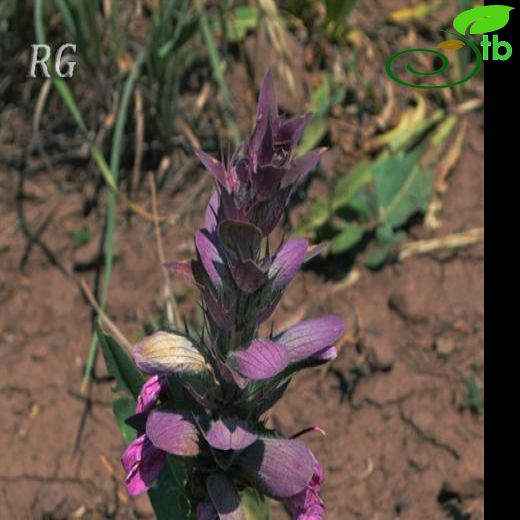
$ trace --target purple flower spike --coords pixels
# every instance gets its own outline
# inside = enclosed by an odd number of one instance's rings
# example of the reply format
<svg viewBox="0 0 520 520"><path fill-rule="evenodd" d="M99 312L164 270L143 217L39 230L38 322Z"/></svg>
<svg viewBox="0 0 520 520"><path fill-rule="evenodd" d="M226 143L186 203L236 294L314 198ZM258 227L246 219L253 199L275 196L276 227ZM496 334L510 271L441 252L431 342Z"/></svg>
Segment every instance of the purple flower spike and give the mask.
<svg viewBox="0 0 520 520"><path fill-rule="evenodd" d="M302 360L319 353L329 347L343 335L345 331L345 326L343 322L339 317L333 316L324 317L307 320L299 323L288 329L278 336L276 340L284 344L288 348L290 362L294 362ZM324 356L331 355L330 352Z"/></svg>
<svg viewBox="0 0 520 520"><path fill-rule="evenodd" d="M224 418L212 423L205 437L208 443L213 447L220 450L235 450L237 451L245 449L256 441L258 437L248 426L246 422L235 418Z"/></svg>
<svg viewBox="0 0 520 520"><path fill-rule="evenodd" d="M125 484L128 492L132 497L146 492L150 486L158 477L164 463L166 454L162 451L153 446L147 436L143 434L129 444L124 452L122 456L122 465L127 473Z"/></svg>
<svg viewBox="0 0 520 520"><path fill-rule="evenodd" d="M264 437L260 439L241 454L238 460L238 465L246 471L256 475L260 486L270 495L277 498L285 498L295 495L306 488L313 474L315 458L304 443L298 440L290 440Z"/></svg>
<svg viewBox="0 0 520 520"><path fill-rule="evenodd" d="M217 225L217 217L219 209L220 203L220 197L217 189L214 189L209 201L205 212L204 223L204 228L208 230L211 233L215 232Z"/></svg>
<svg viewBox="0 0 520 520"><path fill-rule="evenodd" d="M140 391L137 401L136 410L136 414L140 413L147 412L153 409L157 402L161 393L166 389L166 382L164 376L155 375L146 381Z"/></svg>
<svg viewBox="0 0 520 520"><path fill-rule="evenodd" d="M147 419L146 428L146 434L154 446L166 452L181 456L194 456L199 453L198 436L197 427L187 414L167 411L153 411Z"/></svg>
<svg viewBox="0 0 520 520"><path fill-rule="evenodd" d="M219 520L246 520L246 518L240 502L240 498L231 480L224 473L218 472L209 475L207 481L207 488L208 494L218 514Z"/></svg>
<svg viewBox="0 0 520 520"><path fill-rule="evenodd" d="M278 374L286 368L289 362L289 358L287 348L282 344L267 340L253 340L249 346L243 350L234 352L230 357L230 362L242 376L252 380L261 380L268 379Z"/></svg>
<svg viewBox="0 0 520 520"><path fill-rule="evenodd" d="M273 286L279 290L285 289L293 279L303 263L305 258L308 247L308 241L301 239L294 239L286 242L277 253L273 261L269 272L269 276L273 281Z"/></svg>

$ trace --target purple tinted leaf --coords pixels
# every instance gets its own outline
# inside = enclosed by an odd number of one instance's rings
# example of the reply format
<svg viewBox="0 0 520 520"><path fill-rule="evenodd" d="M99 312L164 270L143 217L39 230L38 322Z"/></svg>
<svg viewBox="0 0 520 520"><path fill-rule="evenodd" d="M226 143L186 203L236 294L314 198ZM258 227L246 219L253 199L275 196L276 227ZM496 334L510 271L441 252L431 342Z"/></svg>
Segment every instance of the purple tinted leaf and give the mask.
<svg viewBox="0 0 520 520"><path fill-rule="evenodd" d="M339 317L333 316L327 316L303 321L286 330L275 339L284 344L288 348L290 362L300 361L316 354L330 346L344 334L345 330L345 326L343 322Z"/></svg>
<svg viewBox="0 0 520 520"><path fill-rule="evenodd" d="M166 411L152 411L148 418L146 426L146 434L154 446L166 452L181 456L196 456L199 452L198 437L197 428L193 421L188 414Z"/></svg>
<svg viewBox="0 0 520 520"><path fill-rule="evenodd" d="M162 451L153 446L147 436L143 434L130 443L125 450L122 456L122 464L127 474L125 480L125 484L128 492L131 496L135 496L144 493L158 477L165 461L166 454Z"/></svg>
<svg viewBox="0 0 520 520"><path fill-rule="evenodd" d="M201 287L201 291L203 295L204 301L209 314L219 327L225 330L230 330L234 323L234 315L233 308L227 308L222 298L223 297L215 297L210 289L206 287Z"/></svg>
<svg viewBox="0 0 520 520"><path fill-rule="evenodd" d="M273 297L270 302L267 303L262 309L259 315L259 323L262 323L270 317L274 311L281 299L281 294L278 295Z"/></svg>
<svg viewBox="0 0 520 520"><path fill-rule="evenodd" d="M208 443L213 447L220 450L242 450L254 443L257 439L257 434L248 426L247 422L236 418L224 418L213 422L205 436Z"/></svg>
<svg viewBox="0 0 520 520"><path fill-rule="evenodd" d="M262 238L262 233L254 224L229 219L222 222L219 227L219 237L227 248L238 256L238 258L245 260L255 258Z"/></svg>
<svg viewBox="0 0 520 520"><path fill-rule="evenodd" d="M256 124L250 140L249 153L253 170L256 173L258 165L261 165L270 163L274 154L273 126L277 126L278 122L278 109L273 77L270 69L265 76L260 90L257 111Z"/></svg>
<svg viewBox="0 0 520 520"><path fill-rule="evenodd" d="M285 169L269 165L260 168L257 174L253 175L253 182L255 197L258 201L269 201L277 190L279 189L281 180L288 171Z"/></svg>
<svg viewBox="0 0 520 520"><path fill-rule="evenodd" d="M195 242L198 253L205 270L213 285L217 289L222 289L222 279L221 272L223 268L223 262L219 252L216 246L210 237L208 231L204 230L200 230L195 233Z"/></svg>
<svg viewBox="0 0 520 520"><path fill-rule="evenodd" d="M257 119L261 118L265 119L269 116L274 123L278 116L278 106L276 93L272 71L270 68L266 73L264 77L260 88L257 109Z"/></svg>
<svg viewBox="0 0 520 520"><path fill-rule="evenodd" d="M279 290L283 290L290 283L297 273L304 261L308 246L308 241L301 239L294 239L286 242L277 253L272 263L269 273L269 278L273 280L273 286Z"/></svg>
<svg viewBox="0 0 520 520"><path fill-rule="evenodd" d="M218 514L219 520L246 520L244 512L241 506L240 498L231 480L224 474L219 472L210 474L207 479L207 488L208 494Z"/></svg>
<svg viewBox="0 0 520 520"><path fill-rule="evenodd" d="M243 261L239 261L229 267L234 280L240 290L247 294L250 294L255 292L267 282L268 278L267 272L259 267L256 263L251 260L247 260Z"/></svg>
<svg viewBox="0 0 520 520"><path fill-rule="evenodd" d="M302 182L306 175L315 168L324 153L328 149L324 148L320 148L312 151L296 159L290 169L281 181L281 187L285 188L296 183Z"/></svg>
<svg viewBox="0 0 520 520"><path fill-rule="evenodd" d="M219 183L223 188L228 189L226 178L226 171L224 165L219 161L215 159L203 151L199 149L194 151L195 153L204 166L213 176Z"/></svg>
<svg viewBox="0 0 520 520"><path fill-rule="evenodd" d="M204 226L211 234L215 231L217 227L217 217L219 209L220 203L220 196L218 190L214 189L206 208L204 220Z"/></svg>
<svg viewBox="0 0 520 520"><path fill-rule="evenodd" d="M253 340L249 346L243 350L232 353L229 359L231 363L241 375L252 380L261 380L268 379L278 374L286 368L289 361L287 348L283 344L265 340Z"/></svg>
<svg viewBox="0 0 520 520"><path fill-rule="evenodd" d="M237 465L248 472L255 474L261 487L271 496L281 498L292 496L305 489L313 474L314 457L304 443L298 440L289 440L263 437L256 442L242 453L237 460Z"/></svg>
<svg viewBox="0 0 520 520"><path fill-rule="evenodd" d="M286 148L291 149L296 145L302 136L305 129L312 117L310 113L303 116L295 117L283 122L280 126L276 138L276 144L281 145L286 145Z"/></svg>

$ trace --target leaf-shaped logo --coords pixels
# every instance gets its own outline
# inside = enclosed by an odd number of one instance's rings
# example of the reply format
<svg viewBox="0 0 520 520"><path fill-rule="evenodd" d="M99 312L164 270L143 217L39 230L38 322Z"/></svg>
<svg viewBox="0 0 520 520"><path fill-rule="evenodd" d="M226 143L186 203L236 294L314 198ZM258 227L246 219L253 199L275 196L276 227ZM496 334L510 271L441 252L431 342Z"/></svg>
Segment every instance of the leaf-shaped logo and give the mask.
<svg viewBox="0 0 520 520"><path fill-rule="evenodd" d="M456 39L449 39L451 40L446 40L438 44L437 47L443 49L447 51L457 51L466 45L463 41Z"/></svg>
<svg viewBox="0 0 520 520"><path fill-rule="evenodd" d="M453 22L454 28L463 35L467 33L469 28L469 34L484 34L490 32L496 31L506 26L509 20L509 14L513 7L502 5L488 5L473 8L465 11L456 16Z"/></svg>

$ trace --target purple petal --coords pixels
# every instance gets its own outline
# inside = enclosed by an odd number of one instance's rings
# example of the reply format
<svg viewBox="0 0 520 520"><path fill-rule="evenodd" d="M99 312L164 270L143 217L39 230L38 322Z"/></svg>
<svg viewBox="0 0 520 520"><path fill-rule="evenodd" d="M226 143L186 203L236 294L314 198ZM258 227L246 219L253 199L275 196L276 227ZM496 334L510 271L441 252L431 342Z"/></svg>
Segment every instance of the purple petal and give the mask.
<svg viewBox="0 0 520 520"><path fill-rule="evenodd" d="M241 506L240 498L231 480L224 474L219 472L217 473L211 473L208 477L206 482L208 494L218 514L219 520L246 520L244 512Z"/></svg>
<svg viewBox="0 0 520 520"><path fill-rule="evenodd" d="M278 374L287 367L289 360L287 348L283 344L265 340L253 340L246 349L232 353L230 357L230 362L242 376L252 380L261 380L268 379Z"/></svg>
<svg viewBox="0 0 520 520"><path fill-rule="evenodd" d="M222 286L222 279L221 272L223 268L223 261L216 246L210 237L207 230L200 230L195 233L195 244L203 266L213 285L216 289L220 289Z"/></svg>
<svg viewBox="0 0 520 520"><path fill-rule="evenodd" d="M162 265L166 270L175 275L179 275L186 279L189 283L194 283L194 279L192 270L191 261L177 261L173 262L169 262Z"/></svg>
<svg viewBox="0 0 520 520"><path fill-rule="evenodd" d="M166 382L164 376L154 375L143 384L137 400L136 411L135 409L136 414L150 411L156 404L160 395L166 388Z"/></svg>
<svg viewBox="0 0 520 520"><path fill-rule="evenodd" d="M220 197L219 193L217 189L215 189L212 194L206 208L204 220L204 226L211 234L215 231L217 227L217 217L219 209L220 203Z"/></svg>
<svg viewBox="0 0 520 520"><path fill-rule="evenodd" d="M337 356L337 351L335 347L334 346L330 346L321 350L315 354L310 357L314 359L322 361L330 361L336 358Z"/></svg>
<svg viewBox="0 0 520 520"><path fill-rule="evenodd" d="M208 443L213 447L220 450L242 450L254 443L257 439L257 434L252 431L247 422L236 418L225 418L212 422L210 427L205 436Z"/></svg>
<svg viewBox="0 0 520 520"><path fill-rule="evenodd" d="M127 475L125 479L125 483L128 493L132 496L138 495L145 492L158 477L165 461L166 454L162 451L153 446L147 436L143 434L130 443L125 450L122 456L122 463Z"/></svg>
<svg viewBox="0 0 520 520"><path fill-rule="evenodd" d="M153 375L158 374L176 374L180 375L197 374L204 374L208 372L208 367L204 357L192 341L187 337L181 334L162 331L158 331L150 336L146 336L135 345L132 352L134 360L139 369L145 373Z"/></svg>
<svg viewBox="0 0 520 520"><path fill-rule="evenodd" d="M315 168L324 153L328 149L324 148L320 148L312 151L296 159L293 165L284 177L282 178L280 187L285 188L296 183L302 182L306 175Z"/></svg>
<svg viewBox="0 0 520 520"><path fill-rule="evenodd" d="M275 339L284 344L288 348L290 362L300 361L316 354L330 346L344 334L345 330L344 322L338 317L334 316L327 316L303 321L286 330Z"/></svg>
<svg viewBox="0 0 520 520"><path fill-rule="evenodd" d="M313 474L306 488L299 493L285 499L284 501L292 516L293 520L322 520L325 515L325 507L323 502L319 496L320 489L323 483L323 471L319 463L315 459Z"/></svg>
<svg viewBox="0 0 520 520"><path fill-rule="evenodd" d="M277 253L274 259L269 272L269 276L273 281L273 286L279 290L282 290L290 283L297 273L304 261L308 246L308 241L301 239L294 239L286 242Z"/></svg>
<svg viewBox="0 0 520 520"><path fill-rule="evenodd" d="M244 261L241 260L229 267L234 280L239 289L245 293L248 294L254 293L268 281L268 275L266 271L262 269L252 260L249 259Z"/></svg>
<svg viewBox="0 0 520 520"><path fill-rule="evenodd" d="M181 456L196 456L199 452L197 427L191 419L186 413L179 413L167 411L152 411L148 418L146 425L146 434L154 446L166 452Z"/></svg>
<svg viewBox="0 0 520 520"><path fill-rule="evenodd" d="M237 466L256 475L262 488L272 496L280 498L293 496L306 488L313 474L314 457L304 443L298 440L290 440L264 437L245 450L237 460Z"/></svg>
<svg viewBox="0 0 520 520"><path fill-rule="evenodd" d="M213 176L219 183L224 188L228 189L226 178L226 171L224 165L219 161L215 159L200 149L195 151L195 153L204 166Z"/></svg>

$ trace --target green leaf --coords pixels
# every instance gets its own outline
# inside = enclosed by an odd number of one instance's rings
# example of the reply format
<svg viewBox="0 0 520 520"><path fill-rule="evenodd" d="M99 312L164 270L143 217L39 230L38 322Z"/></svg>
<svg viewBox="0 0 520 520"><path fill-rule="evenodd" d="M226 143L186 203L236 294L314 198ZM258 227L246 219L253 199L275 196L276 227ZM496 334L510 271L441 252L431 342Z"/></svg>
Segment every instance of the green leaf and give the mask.
<svg viewBox="0 0 520 520"><path fill-rule="evenodd" d="M186 474L183 466L181 462L173 456L168 455L167 462L164 466L157 480L149 490L148 492L157 520L188 520L190 517L190 506L185 493Z"/></svg>
<svg viewBox="0 0 520 520"><path fill-rule="evenodd" d="M331 251L334 255L345 251L349 249L355 245L360 241L364 234L364 228L356 223L348 223L345 227L339 234L335 236L331 242Z"/></svg>
<svg viewBox="0 0 520 520"><path fill-rule="evenodd" d="M332 210L335 211L349 204L354 196L362 186L369 184L372 180L372 164L365 161L359 163L346 175L342 177L336 185L334 191L332 198Z"/></svg>
<svg viewBox="0 0 520 520"><path fill-rule="evenodd" d="M453 22L454 28L460 33L464 35L469 30L469 34L482 34L497 31L508 24L510 11L515 8L504 5L488 5L473 8L463 12L456 16Z"/></svg>
<svg viewBox="0 0 520 520"><path fill-rule="evenodd" d="M381 222L393 228L401 226L416 212L425 212L431 199L433 191L433 176L419 164L419 159L422 152L422 146L410 153L391 156L375 166L374 173L374 182L379 208L379 218Z"/></svg>
<svg viewBox="0 0 520 520"><path fill-rule="evenodd" d="M104 334L97 324L96 326L96 332L99 339L108 371L112 377L116 379L116 385L113 391L121 391L129 393L136 399L144 382L144 377L135 365L132 359L125 349L116 342L111 336Z"/></svg>
<svg viewBox="0 0 520 520"><path fill-rule="evenodd" d="M387 260L390 254L390 246L372 245L367 251L364 258L364 265L371 269L376 269L382 266Z"/></svg>
<svg viewBox="0 0 520 520"><path fill-rule="evenodd" d="M126 396L113 398L113 411L118 427L122 434L126 444L128 444L136 438L136 431L125 423L126 419L135 414L136 401L132 397Z"/></svg>
<svg viewBox="0 0 520 520"><path fill-rule="evenodd" d="M247 488L240 493L241 500L243 509L244 509L246 520L271 520L271 512L270 503L268 498L259 494L254 488Z"/></svg>
<svg viewBox="0 0 520 520"><path fill-rule="evenodd" d="M306 128L300 144L298 148L298 154L303 155L319 145L322 140L328 132L328 122L327 117L314 117L310 122Z"/></svg>
<svg viewBox="0 0 520 520"><path fill-rule="evenodd" d="M330 202L328 198L323 196L318 198L311 207L309 214L304 223L295 230L295 235L302 236L313 237L315 231L325 224L331 216L330 207Z"/></svg>
<svg viewBox="0 0 520 520"><path fill-rule="evenodd" d="M259 16L258 8L251 6L238 6L229 13L227 24L228 28L227 37L229 41L235 43L243 41L248 31L251 31L255 30L258 24Z"/></svg>

